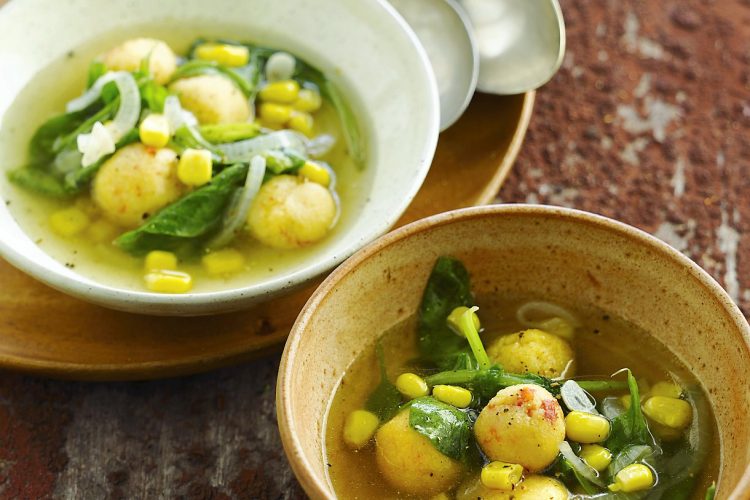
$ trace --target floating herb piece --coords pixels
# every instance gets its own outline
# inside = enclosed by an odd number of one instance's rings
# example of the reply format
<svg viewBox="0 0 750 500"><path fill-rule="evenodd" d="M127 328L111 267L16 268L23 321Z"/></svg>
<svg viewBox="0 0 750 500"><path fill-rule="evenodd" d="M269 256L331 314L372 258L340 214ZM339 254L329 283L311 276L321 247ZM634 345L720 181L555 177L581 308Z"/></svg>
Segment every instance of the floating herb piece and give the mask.
<svg viewBox="0 0 750 500"><path fill-rule="evenodd" d="M470 449L470 442L472 438L472 421L468 414L450 405L441 402L429 396L425 396L411 401L409 408L409 423L412 428L429 439L438 450L445 455L456 460L465 460Z"/></svg>
<svg viewBox="0 0 750 500"><path fill-rule="evenodd" d="M236 164L225 169L207 184L163 209L138 228L123 234L115 240L116 245L126 251L135 255L143 255L152 250L168 250L183 253L190 253L206 237L219 227L224 210L234 191L246 177L248 164Z"/></svg>
<svg viewBox="0 0 750 500"><path fill-rule="evenodd" d="M380 383L370 395L365 405L366 409L376 414L382 423L388 420L398 411L401 402L401 395L395 386L388 380L385 364L385 358L382 345L379 341L376 345L376 353L378 360L380 375Z"/></svg>
<svg viewBox="0 0 750 500"><path fill-rule="evenodd" d="M612 419L610 434L606 442L606 447L614 453L617 453L629 445L645 445L654 446L654 441L649 431L647 423L640 406L640 397L638 385L636 380L629 369L625 369L627 376L627 381L632 404L625 412Z"/></svg>
<svg viewBox="0 0 750 500"><path fill-rule="evenodd" d="M446 319L455 308L461 306L472 307L474 299L471 293L470 278L467 270L459 260L451 257L439 257L433 268L424 291L418 315L418 345L422 358L435 364L442 369L448 369L454 367L459 358L470 351L465 338L456 335L446 323Z"/></svg>

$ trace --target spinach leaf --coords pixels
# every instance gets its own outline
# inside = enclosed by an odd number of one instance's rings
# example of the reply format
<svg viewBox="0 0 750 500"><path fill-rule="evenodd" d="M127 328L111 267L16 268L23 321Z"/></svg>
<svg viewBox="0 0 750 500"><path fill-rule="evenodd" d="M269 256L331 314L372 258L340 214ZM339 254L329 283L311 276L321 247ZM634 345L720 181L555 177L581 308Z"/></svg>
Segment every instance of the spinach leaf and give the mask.
<svg viewBox="0 0 750 500"><path fill-rule="evenodd" d="M447 369L455 366L458 357L469 351L466 339L456 335L446 323L446 319L455 308L461 306L472 307L474 299L471 293L470 277L464 265L457 259L446 256L438 257L424 291L418 315L418 345L422 358L435 364L442 369Z"/></svg>
<svg viewBox="0 0 750 500"><path fill-rule="evenodd" d="M644 445L655 446L655 443L650 433L644 416L641 411L639 389L635 378L630 370L626 368L628 385L630 392L631 400L631 404L628 410L614 418L611 423L611 429L610 434L606 442L606 447L615 454L619 452L629 445Z"/></svg>
<svg viewBox="0 0 750 500"><path fill-rule="evenodd" d="M93 114L80 123L75 129L63 135L62 134L57 137L52 146L52 150L55 154L74 144L79 134L90 132L96 122L98 121L103 123L114 116L119 106L119 94L112 101L106 104Z"/></svg>
<svg viewBox="0 0 750 500"><path fill-rule="evenodd" d="M176 130L172 141L169 145L179 152L189 148L198 149L205 149L211 152L213 160L220 163L223 162L223 153L212 144L207 141L201 134L197 128L191 126L183 125Z"/></svg>
<svg viewBox="0 0 750 500"><path fill-rule="evenodd" d="M472 434L472 420L468 414L452 406L441 402L428 396L415 399L411 402L409 410L409 423L412 428L429 439L438 450L445 455L456 460L464 460L469 453Z"/></svg>
<svg viewBox="0 0 750 500"><path fill-rule="evenodd" d="M500 389L514 385L523 384L533 384L541 386L554 395L559 394L560 383L535 374L514 374L506 372L497 364L487 369L478 369L474 368L445 371L428 376L425 380L429 386L440 385L458 385L469 389L485 401L494 397Z"/></svg>
<svg viewBox="0 0 750 500"><path fill-rule="evenodd" d="M160 113L164 110L164 104L165 100L169 94L168 90L163 86L158 84L149 78L143 82L139 87L141 98L146 107L153 112Z"/></svg>
<svg viewBox="0 0 750 500"><path fill-rule="evenodd" d="M709 487L706 492L705 499L706 500L714 500L715 495L716 491L716 485L715 480Z"/></svg>
<svg viewBox="0 0 750 500"><path fill-rule="evenodd" d="M79 111L56 116L48 120L37 129L32 138L29 145L29 154L30 162L36 164L49 162L53 160L56 153L54 146L59 137L68 135L80 127L83 122L86 121L86 115L84 111Z"/></svg>
<svg viewBox="0 0 750 500"><path fill-rule="evenodd" d="M224 210L235 189L239 187L246 177L248 164L236 164L225 169L204 186L189 194L163 209L138 228L123 234L115 240L117 246L134 255L139 256L156 249L174 251L182 254L194 252L205 238L220 225Z"/></svg>
<svg viewBox="0 0 750 500"><path fill-rule="evenodd" d="M350 155L355 162L360 168L364 166L365 162L365 150L362 141L361 134L357 120L351 108L347 103L340 91L322 72L303 61L298 58L296 64L294 77L299 80L310 82L319 88L322 96L329 100L336 110L340 120Z"/></svg>
<svg viewBox="0 0 750 500"><path fill-rule="evenodd" d="M44 163L34 163L8 172L8 180L23 188L51 198L67 198L78 194L91 180L103 163L113 155L109 154L87 167L81 167L64 174L57 172L52 167L55 158ZM138 129L133 129L120 139L116 145L117 149L138 140Z"/></svg>
<svg viewBox="0 0 750 500"><path fill-rule="evenodd" d="M102 86L100 98L105 105L112 103L115 99L119 97L119 90L116 83L111 81Z"/></svg>
<svg viewBox="0 0 750 500"><path fill-rule="evenodd" d="M306 160L307 159L300 155L294 150L289 148L283 148L285 149L267 151L264 156L269 174L277 175L294 172L303 166Z"/></svg>
<svg viewBox="0 0 750 500"><path fill-rule="evenodd" d="M7 174L9 180L15 184L23 188L51 198L68 198L74 194L67 189L60 178L37 166L32 165L9 171Z"/></svg>
<svg viewBox="0 0 750 500"><path fill-rule="evenodd" d="M454 359L454 364L450 371L469 370L478 370L479 368L478 364L476 360L473 355L468 352L461 352L456 355Z"/></svg>
<svg viewBox="0 0 750 500"><path fill-rule="evenodd" d="M90 64L88 72L86 88L91 88L96 81L108 71L106 66L103 62L95 60Z"/></svg>
<svg viewBox="0 0 750 500"><path fill-rule="evenodd" d="M584 390L588 392L617 391L628 389L628 385L626 381L619 381L602 378L597 379L583 380L575 380L576 383Z"/></svg>
<svg viewBox="0 0 750 500"><path fill-rule="evenodd" d="M388 379L385 366L385 359L382 344L378 341L376 348L381 380L379 384L376 388L370 395L365 405L366 409L377 415L381 422L389 420L398 410L401 403L401 396L399 392L393 384Z"/></svg>
<svg viewBox="0 0 750 500"><path fill-rule="evenodd" d="M260 126L254 122L247 122L243 123L230 123L202 125L199 128L200 135L207 141L215 144L235 142L255 137L260 134Z"/></svg>

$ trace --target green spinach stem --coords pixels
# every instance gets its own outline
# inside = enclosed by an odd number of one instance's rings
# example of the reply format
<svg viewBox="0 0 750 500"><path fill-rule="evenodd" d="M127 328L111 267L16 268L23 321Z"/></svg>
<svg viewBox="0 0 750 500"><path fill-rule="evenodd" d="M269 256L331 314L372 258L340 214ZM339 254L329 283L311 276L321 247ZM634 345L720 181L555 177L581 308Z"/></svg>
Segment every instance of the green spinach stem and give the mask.
<svg viewBox="0 0 750 500"><path fill-rule="evenodd" d="M475 311L479 309L475 306L465 311L460 317L459 324L462 332L467 339L474 355L481 369L488 369L492 365L484 348L480 337L474 323L474 317Z"/></svg>

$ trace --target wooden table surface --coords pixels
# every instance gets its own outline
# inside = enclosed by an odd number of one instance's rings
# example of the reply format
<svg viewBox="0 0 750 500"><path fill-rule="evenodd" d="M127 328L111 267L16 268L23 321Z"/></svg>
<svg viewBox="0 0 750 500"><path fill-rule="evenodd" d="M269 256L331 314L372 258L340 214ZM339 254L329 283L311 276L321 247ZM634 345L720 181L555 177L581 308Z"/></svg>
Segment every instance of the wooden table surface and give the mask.
<svg viewBox="0 0 750 500"><path fill-rule="evenodd" d="M690 256L721 282L747 315L750 311L750 65L750 0L617 0L563 0L562 5L568 29L568 50L562 70L540 91L528 138L512 175L497 197L498 201L543 203L580 208L613 217L651 232ZM39 379L6 373L0 377L0 498L295 498L303 496L282 452L275 421L274 390L278 354L249 364L197 376L143 383L74 383Z"/></svg>

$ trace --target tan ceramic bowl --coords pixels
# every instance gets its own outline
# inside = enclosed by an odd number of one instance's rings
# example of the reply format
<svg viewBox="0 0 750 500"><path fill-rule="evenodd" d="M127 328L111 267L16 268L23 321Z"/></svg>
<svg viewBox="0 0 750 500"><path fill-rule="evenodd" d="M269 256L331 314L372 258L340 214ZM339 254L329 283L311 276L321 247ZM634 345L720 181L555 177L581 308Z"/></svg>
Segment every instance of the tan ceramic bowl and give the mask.
<svg viewBox="0 0 750 500"><path fill-rule="evenodd" d="M327 410L340 378L351 362L387 328L415 312L426 280L437 256L449 254L464 260L473 277L473 287L478 293L498 291L536 292L564 302L594 305L650 331L690 368L707 390L717 419L721 446L721 469L717 498L746 499L750 494L750 326L723 289L692 261L656 238L622 223L580 211L538 206L515 205L473 208L446 213L416 222L377 240L340 266L311 297L291 331L281 364L277 392L278 418L283 444L292 466L305 491L313 498L335 497L326 473L323 445Z"/></svg>

